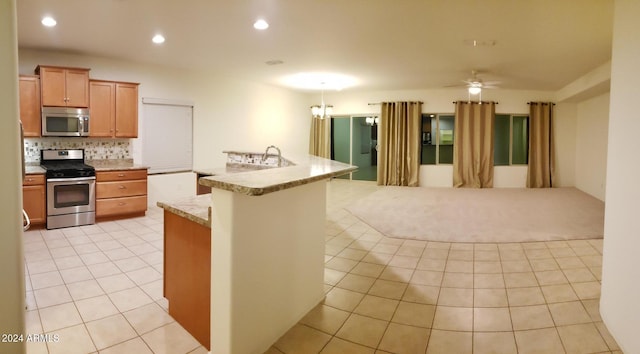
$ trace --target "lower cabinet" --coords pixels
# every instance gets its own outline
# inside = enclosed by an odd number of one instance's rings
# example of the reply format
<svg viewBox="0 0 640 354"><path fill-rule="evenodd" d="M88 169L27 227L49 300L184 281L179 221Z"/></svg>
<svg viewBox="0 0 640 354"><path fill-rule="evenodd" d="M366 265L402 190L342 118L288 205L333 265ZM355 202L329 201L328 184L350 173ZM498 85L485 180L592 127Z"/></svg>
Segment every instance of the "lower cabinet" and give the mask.
<svg viewBox="0 0 640 354"><path fill-rule="evenodd" d="M37 175L26 175L23 181L23 185L22 189L23 193L23 208L30 219L32 225L44 225L46 222L46 192L45 177L42 173Z"/></svg>
<svg viewBox="0 0 640 354"><path fill-rule="evenodd" d="M201 225L186 218L165 210L164 215L164 266L163 289L164 296L168 301L168 310L170 315L208 350L210 350L210 321L211 247L211 229Z"/></svg>
<svg viewBox="0 0 640 354"><path fill-rule="evenodd" d="M128 216L129 215L144 215L147 209L147 169L137 169L135 170L101 171L96 172L96 217Z"/></svg>

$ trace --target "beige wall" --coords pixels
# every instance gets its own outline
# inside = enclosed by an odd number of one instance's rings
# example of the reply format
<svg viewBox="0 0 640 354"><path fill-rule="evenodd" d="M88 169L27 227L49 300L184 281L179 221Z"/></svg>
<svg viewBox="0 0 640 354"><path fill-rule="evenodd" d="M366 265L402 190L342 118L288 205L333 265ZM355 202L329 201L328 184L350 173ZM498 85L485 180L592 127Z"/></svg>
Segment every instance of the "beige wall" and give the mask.
<svg viewBox="0 0 640 354"><path fill-rule="evenodd" d="M577 104L576 139L576 156L575 160L576 167L575 186L581 190L601 200L605 201L605 192L609 113L609 93L607 93Z"/></svg>
<svg viewBox="0 0 640 354"><path fill-rule="evenodd" d="M326 181L322 181L306 184L257 197L220 189L212 189L211 232L211 354L236 354L263 353L323 299L324 253L324 230L326 219Z"/></svg>
<svg viewBox="0 0 640 354"><path fill-rule="evenodd" d="M577 109L575 103L558 103L555 107L554 132L555 152L555 175L554 184L560 187L575 186L576 133Z"/></svg>
<svg viewBox="0 0 640 354"><path fill-rule="evenodd" d="M0 281L2 287L0 294L0 334L24 334L24 314L25 298L23 252L22 246L21 207L22 203L19 129L18 122L17 55L16 6L14 0L0 0L0 64L0 118L0 159L3 165L1 176L0 188L3 201L0 205ZM24 343L10 343L0 342L0 353L25 353Z"/></svg>
<svg viewBox="0 0 640 354"><path fill-rule="evenodd" d="M640 337L637 332L640 326L640 281L638 274L640 267L640 258L637 253L640 248L640 224L638 220L638 202L640 198L640 184L637 179L640 174L640 166L637 155L640 150L640 140L637 135L640 130L640 117L637 106L640 101L640 93L637 89L637 84L640 80L640 69L637 64L640 53L640 42L637 35L640 31L640 2L615 0L611 84L607 168L605 221L602 286L600 309L603 320L621 348L624 353L640 353Z"/></svg>

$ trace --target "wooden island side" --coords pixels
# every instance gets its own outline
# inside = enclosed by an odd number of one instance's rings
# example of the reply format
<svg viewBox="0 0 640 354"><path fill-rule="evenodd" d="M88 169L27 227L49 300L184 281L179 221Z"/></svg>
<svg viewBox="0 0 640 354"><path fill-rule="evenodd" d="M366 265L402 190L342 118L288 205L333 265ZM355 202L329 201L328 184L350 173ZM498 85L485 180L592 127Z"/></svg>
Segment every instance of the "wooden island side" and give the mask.
<svg viewBox="0 0 640 354"><path fill-rule="evenodd" d="M169 314L200 342L205 348L210 349L210 299L211 277L211 242L210 211L211 195L201 195L200 196L168 203L159 202L158 205L164 209L164 261L163 293L169 304Z"/></svg>

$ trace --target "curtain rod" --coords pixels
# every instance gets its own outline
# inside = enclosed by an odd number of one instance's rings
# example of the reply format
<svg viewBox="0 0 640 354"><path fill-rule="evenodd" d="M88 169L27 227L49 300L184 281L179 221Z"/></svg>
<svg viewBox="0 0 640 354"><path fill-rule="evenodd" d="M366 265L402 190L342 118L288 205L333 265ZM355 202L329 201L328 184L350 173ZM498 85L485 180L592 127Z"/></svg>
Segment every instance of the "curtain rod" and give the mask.
<svg viewBox="0 0 640 354"><path fill-rule="evenodd" d="M535 104L539 103L545 105L550 104L555 106L556 104L552 102L536 102L530 101L532 102L527 102L527 104Z"/></svg>
<svg viewBox="0 0 640 354"><path fill-rule="evenodd" d="M404 101L402 102L415 103L419 103L424 104L424 102L422 101ZM369 103L367 104L371 106L374 105L380 105L385 102L378 102L376 103Z"/></svg>
<svg viewBox="0 0 640 354"><path fill-rule="evenodd" d="M458 101L451 102L455 104L459 102L468 103L490 103L499 104L499 102L495 101L469 101L462 100Z"/></svg>

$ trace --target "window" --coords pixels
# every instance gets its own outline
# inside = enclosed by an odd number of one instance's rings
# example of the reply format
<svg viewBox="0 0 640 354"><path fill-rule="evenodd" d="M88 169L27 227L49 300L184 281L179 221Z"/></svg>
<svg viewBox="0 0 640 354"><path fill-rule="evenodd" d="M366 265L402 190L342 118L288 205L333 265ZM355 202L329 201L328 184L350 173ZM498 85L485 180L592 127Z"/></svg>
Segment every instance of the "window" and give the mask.
<svg viewBox="0 0 640 354"><path fill-rule="evenodd" d="M528 116L521 115L501 114L496 114L494 130L494 166L520 165L528 163Z"/></svg>
<svg viewBox="0 0 640 354"><path fill-rule="evenodd" d="M494 130L494 166L523 165L528 164L528 116L513 114L496 114ZM454 128L454 114L422 114L421 164L453 164L453 144L455 135Z"/></svg>
<svg viewBox="0 0 640 354"><path fill-rule="evenodd" d="M454 114L422 114L422 139L421 164L453 164L454 121Z"/></svg>

